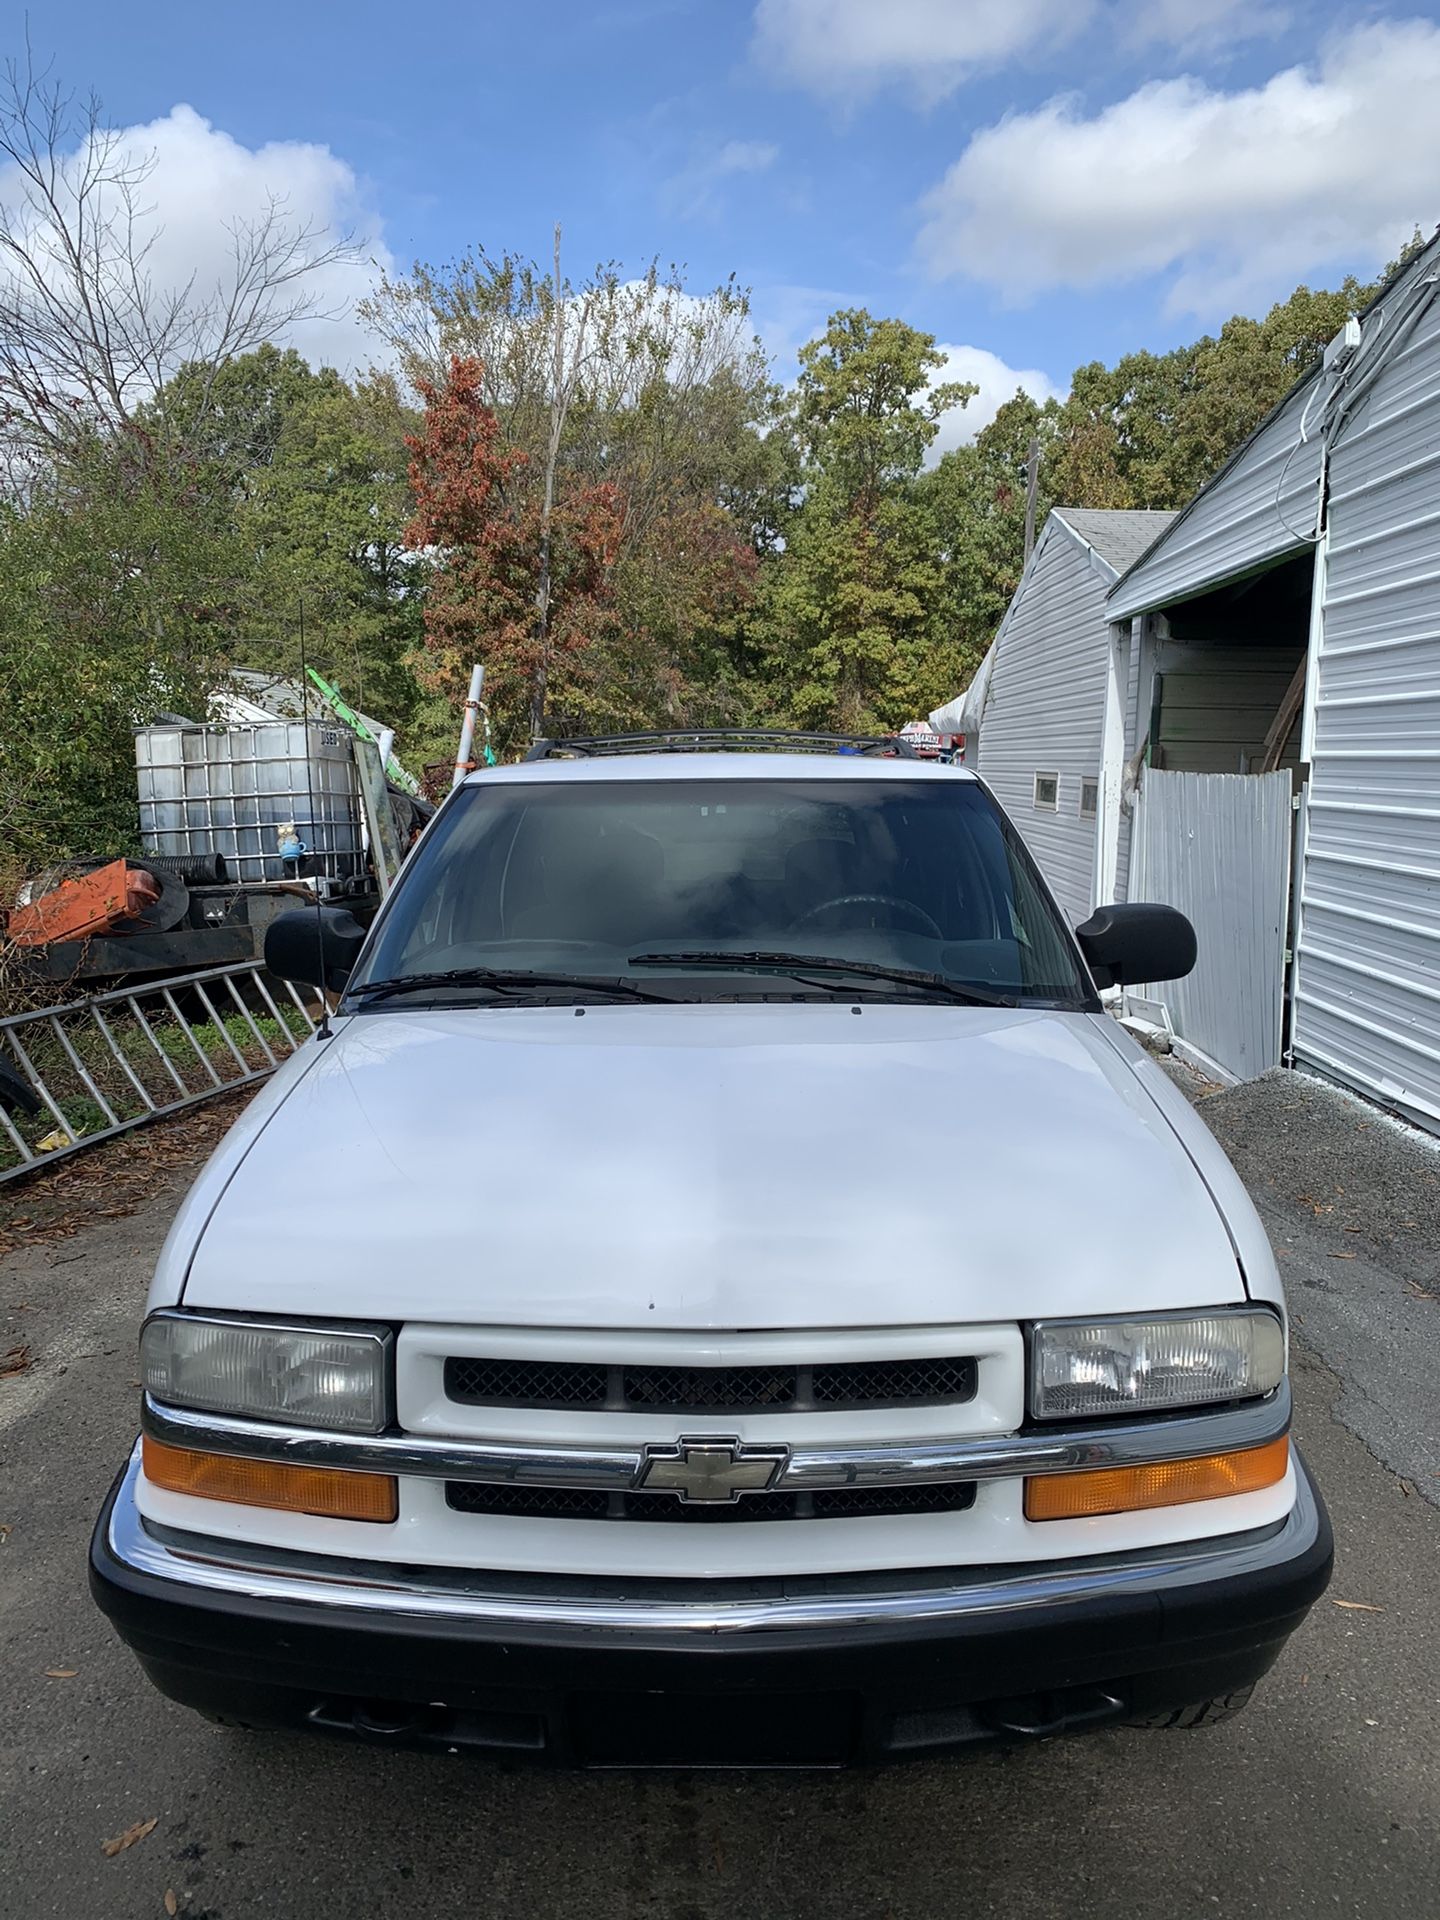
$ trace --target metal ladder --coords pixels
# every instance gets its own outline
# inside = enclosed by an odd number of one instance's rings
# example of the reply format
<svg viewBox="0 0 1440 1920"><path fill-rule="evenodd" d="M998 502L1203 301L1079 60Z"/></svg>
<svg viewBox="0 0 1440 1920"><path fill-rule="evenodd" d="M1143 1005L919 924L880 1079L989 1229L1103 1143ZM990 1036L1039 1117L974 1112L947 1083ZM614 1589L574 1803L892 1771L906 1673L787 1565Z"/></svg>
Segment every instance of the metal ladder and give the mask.
<svg viewBox="0 0 1440 1920"><path fill-rule="evenodd" d="M108 991L61 1005L0 1018L0 1056L17 1069L40 1103L34 1118L0 1109L0 1184L58 1161L82 1149L231 1090L262 1081L307 1040L318 1022L293 985L279 982L278 995L257 964L242 962Z"/></svg>

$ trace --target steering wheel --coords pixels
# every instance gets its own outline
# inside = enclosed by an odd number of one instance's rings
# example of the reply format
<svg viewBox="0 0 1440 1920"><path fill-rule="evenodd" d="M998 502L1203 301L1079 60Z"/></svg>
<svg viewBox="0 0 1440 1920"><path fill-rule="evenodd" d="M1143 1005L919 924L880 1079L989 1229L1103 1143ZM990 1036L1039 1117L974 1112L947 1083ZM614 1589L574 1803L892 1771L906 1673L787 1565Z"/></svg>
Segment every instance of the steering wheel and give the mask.
<svg viewBox="0 0 1440 1920"><path fill-rule="evenodd" d="M923 932L943 941L944 934L937 922L922 908L912 901L876 893L857 893L834 897L810 909L791 923L793 930L799 930L822 916L846 907L861 906L892 908L900 918L908 920Z"/></svg>

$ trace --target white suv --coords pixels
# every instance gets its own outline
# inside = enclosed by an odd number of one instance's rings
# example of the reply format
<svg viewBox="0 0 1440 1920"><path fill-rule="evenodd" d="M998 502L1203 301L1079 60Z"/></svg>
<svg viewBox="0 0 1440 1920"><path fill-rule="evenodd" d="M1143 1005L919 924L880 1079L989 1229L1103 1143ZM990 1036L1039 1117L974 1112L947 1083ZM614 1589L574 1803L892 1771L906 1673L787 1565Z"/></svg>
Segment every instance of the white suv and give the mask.
<svg viewBox="0 0 1440 1920"><path fill-rule="evenodd" d="M1196 1724L1240 1705L1328 1581L1332 1542L1322 1506L1291 1443L1283 1290L1259 1220L1223 1154L1182 1095L1102 1010L1096 986L1183 974L1195 958L1189 923L1165 907L1104 907L1072 937L1019 839L977 778L875 742L690 738L562 743L465 781L430 825L368 934L340 909L297 910L270 929L271 969L339 993L329 1025L276 1075L200 1174L161 1252L142 1335L143 1435L105 1505L91 1549L93 1591L163 1691L217 1718L589 1763L861 1761L1116 1722Z"/></svg>

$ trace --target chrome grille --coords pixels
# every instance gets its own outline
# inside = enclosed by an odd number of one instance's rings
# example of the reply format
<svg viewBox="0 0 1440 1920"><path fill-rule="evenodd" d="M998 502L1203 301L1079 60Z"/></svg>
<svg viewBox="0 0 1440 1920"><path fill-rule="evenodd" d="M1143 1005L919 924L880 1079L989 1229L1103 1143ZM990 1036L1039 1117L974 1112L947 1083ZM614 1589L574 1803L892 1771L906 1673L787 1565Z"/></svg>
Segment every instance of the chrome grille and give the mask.
<svg viewBox="0 0 1440 1920"><path fill-rule="evenodd" d="M686 1502L669 1493L624 1493L451 1481L445 1486L449 1507L466 1514L501 1515L542 1519L579 1519L714 1524L854 1518L958 1512L970 1508L975 1498L974 1482L925 1483L898 1487L824 1490L811 1493L762 1492L745 1495L729 1505Z"/></svg>
<svg viewBox="0 0 1440 1920"><path fill-rule="evenodd" d="M445 1394L453 1402L470 1405L722 1415L774 1411L794 1412L963 1403L974 1398L978 1384L975 1359L956 1356L850 1362L715 1367L680 1365L615 1365L504 1358L450 1356L444 1366Z"/></svg>

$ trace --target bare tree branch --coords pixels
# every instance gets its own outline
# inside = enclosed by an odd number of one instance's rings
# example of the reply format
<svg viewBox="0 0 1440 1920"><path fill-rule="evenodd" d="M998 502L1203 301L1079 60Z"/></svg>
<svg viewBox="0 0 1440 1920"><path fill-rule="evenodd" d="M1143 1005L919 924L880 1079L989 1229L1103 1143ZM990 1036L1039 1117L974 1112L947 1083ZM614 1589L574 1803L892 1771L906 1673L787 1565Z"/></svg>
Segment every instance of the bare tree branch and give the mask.
<svg viewBox="0 0 1440 1920"><path fill-rule="evenodd" d="M230 225L230 263L212 288L192 276L179 285L158 285L150 260L160 229L144 190L154 171L155 156L133 152L93 98L77 100L27 50L24 60L8 62L0 76L0 164L8 162L19 188L0 204L0 441L58 456L81 431L133 429L141 412L165 425L165 385L183 364L199 365L206 404L217 369L310 318L337 317L339 309L324 304L315 283L324 268L358 257L352 241L292 216L283 197L272 196L255 216Z"/></svg>

